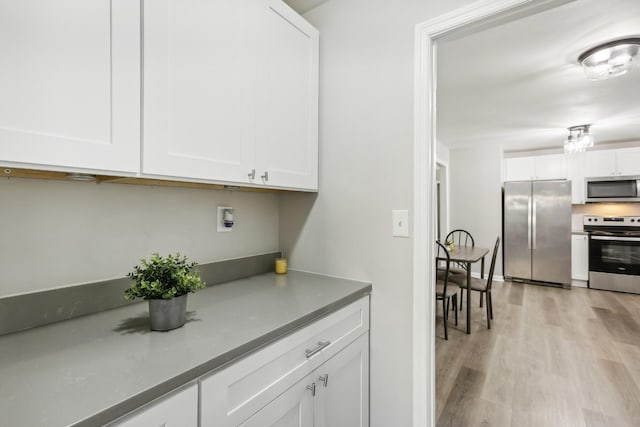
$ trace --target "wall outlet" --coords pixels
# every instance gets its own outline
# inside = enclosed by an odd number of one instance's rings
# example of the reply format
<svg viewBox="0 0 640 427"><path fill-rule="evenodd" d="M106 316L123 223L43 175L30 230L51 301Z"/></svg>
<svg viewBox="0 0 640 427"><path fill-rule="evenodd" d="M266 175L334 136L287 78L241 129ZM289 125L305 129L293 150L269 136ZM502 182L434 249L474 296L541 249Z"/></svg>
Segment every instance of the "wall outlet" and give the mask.
<svg viewBox="0 0 640 427"><path fill-rule="evenodd" d="M217 209L217 232L231 232L235 224L234 215L234 211L232 207L226 206L218 206Z"/></svg>

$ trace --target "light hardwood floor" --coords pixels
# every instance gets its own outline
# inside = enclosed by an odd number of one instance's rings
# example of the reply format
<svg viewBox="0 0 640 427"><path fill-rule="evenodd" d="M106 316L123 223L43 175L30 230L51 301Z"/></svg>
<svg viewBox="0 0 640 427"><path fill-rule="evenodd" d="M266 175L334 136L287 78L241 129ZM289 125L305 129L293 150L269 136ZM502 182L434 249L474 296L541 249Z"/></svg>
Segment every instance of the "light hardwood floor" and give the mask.
<svg viewBox="0 0 640 427"><path fill-rule="evenodd" d="M465 333L465 310L459 313L459 325L455 326L452 312L449 318L449 341L444 340L441 305L438 306L436 328L436 411L437 426L584 426L640 426L640 295L635 295L577 288L570 290L507 282L493 282L494 319L487 330L485 308L479 308L479 293L472 292L471 335Z"/></svg>

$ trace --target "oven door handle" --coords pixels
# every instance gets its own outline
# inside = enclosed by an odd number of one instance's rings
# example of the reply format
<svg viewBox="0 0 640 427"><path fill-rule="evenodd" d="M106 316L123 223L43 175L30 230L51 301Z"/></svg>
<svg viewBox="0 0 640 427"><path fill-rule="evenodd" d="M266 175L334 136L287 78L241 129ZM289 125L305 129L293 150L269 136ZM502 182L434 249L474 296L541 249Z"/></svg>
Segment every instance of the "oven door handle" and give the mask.
<svg viewBox="0 0 640 427"><path fill-rule="evenodd" d="M636 242L640 242L640 237L624 237L618 236L614 237L606 236L593 236L592 234L591 239L595 240L614 241L623 241Z"/></svg>

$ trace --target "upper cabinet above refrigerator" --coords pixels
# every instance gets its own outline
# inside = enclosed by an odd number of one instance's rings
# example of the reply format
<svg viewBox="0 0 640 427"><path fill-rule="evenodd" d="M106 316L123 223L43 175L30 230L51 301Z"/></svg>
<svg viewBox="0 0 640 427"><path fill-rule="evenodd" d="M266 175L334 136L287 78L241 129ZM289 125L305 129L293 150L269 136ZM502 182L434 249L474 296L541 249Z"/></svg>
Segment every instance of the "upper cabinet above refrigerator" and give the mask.
<svg viewBox="0 0 640 427"><path fill-rule="evenodd" d="M61 170L87 169L133 175L139 171L140 141L140 2L126 0L64 0L32 0L26 1L0 0L0 162L3 166Z"/></svg>
<svg viewBox="0 0 640 427"><path fill-rule="evenodd" d="M281 1L255 0L222 0L205 2L196 0L158 0L144 2L143 50L144 76L144 107L142 172L146 174L209 180L235 184L311 190L317 190L318 57L319 37L317 30Z"/></svg>
<svg viewBox="0 0 640 427"><path fill-rule="evenodd" d="M504 181L546 180L557 179L567 179L567 171L566 158L564 154L553 154L547 155L523 157L507 158L504 161Z"/></svg>

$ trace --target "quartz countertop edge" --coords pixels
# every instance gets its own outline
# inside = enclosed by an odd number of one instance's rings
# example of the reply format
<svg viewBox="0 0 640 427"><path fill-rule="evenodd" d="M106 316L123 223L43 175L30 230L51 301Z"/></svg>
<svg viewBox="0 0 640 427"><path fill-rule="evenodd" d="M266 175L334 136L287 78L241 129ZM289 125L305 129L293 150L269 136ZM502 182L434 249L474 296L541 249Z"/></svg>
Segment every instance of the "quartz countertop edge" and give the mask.
<svg viewBox="0 0 640 427"><path fill-rule="evenodd" d="M263 274L210 287L188 297L187 324L177 330L166 332L149 332L146 302L123 307L0 337L0 377L4 379L0 393L0 412L8 425L84 427L107 424L173 390L177 389L250 354L332 312L370 293L372 288L370 283L290 270L287 275Z"/></svg>

